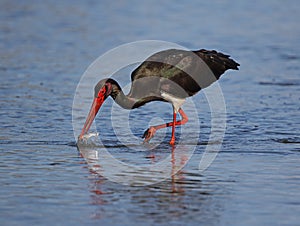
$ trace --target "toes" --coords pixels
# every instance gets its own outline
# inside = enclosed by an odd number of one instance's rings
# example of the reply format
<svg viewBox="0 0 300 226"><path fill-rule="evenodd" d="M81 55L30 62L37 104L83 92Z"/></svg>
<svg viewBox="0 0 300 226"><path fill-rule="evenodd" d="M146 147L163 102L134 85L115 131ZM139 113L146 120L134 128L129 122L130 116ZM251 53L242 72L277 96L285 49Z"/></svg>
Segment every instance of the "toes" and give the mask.
<svg viewBox="0 0 300 226"><path fill-rule="evenodd" d="M176 139L172 138L169 143L171 145L175 145L175 140Z"/></svg>
<svg viewBox="0 0 300 226"><path fill-rule="evenodd" d="M144 133L142 136L142 138L147 138L149 131L149 127Z"/></svg>
<svg viewBox="0 0 300 226"><path fill-rule="evenodd" d="M151 127L147 129L144 133L142 137L143 139L144 137L144 142L148 142L154 135L156 131L157 130L153 127Z"/></svg>

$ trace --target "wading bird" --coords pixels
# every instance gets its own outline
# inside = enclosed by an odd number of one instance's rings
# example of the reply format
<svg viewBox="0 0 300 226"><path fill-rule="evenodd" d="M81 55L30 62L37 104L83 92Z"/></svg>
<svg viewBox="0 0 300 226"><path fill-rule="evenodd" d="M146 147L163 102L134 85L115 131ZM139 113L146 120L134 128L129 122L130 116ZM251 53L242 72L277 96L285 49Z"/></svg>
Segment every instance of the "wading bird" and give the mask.
<svg viewBox="0 0 300 226"><path fill-rule="evenodd" d="M171 146L175 144L175 126L182 125L188 121L188 118L181 107L187 97L193 96L202 89L207 87L218 79L226 70L231 69L238 70L239 64L230 58L230 56L213 50L211 51L202 49L195 51L190 51L174 49L170 49L155 53L148 58L132 72L131 77L132 82L130 91L126 96L123 92L119 84L111 78L103 79L96 84L94 91L94 100L81 133L79 136L79 141L87 133L91 125L101 106L107 97L111 96L117 104L126 109L134 109L152 101L162 101L171 103L173 107L173 121L165 124L152 126L145 131L143 135L144 141L147 142L154 136L156 130L167 127L172 127L172 133L170 142ZM181 120L176 121L177 112L181 115Z"/></svg>

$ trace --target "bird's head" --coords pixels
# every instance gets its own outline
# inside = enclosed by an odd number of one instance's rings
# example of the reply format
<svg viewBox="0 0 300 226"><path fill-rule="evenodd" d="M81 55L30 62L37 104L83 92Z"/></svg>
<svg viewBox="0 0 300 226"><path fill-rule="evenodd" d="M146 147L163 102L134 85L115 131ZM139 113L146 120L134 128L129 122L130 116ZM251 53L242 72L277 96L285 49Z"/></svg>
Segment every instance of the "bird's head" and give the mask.
<svg viewBox="0 0 300 226"><path fill-rule="evenodd" d="M86 121L79 137L80 140L83 136L85 134L88 132L93 122L93 121L97 114L101 106L107 97L112 94L113 90L113 88L114 80L110 79L103 79L98 82L94 89L94 99L86 120Z"/></svg>

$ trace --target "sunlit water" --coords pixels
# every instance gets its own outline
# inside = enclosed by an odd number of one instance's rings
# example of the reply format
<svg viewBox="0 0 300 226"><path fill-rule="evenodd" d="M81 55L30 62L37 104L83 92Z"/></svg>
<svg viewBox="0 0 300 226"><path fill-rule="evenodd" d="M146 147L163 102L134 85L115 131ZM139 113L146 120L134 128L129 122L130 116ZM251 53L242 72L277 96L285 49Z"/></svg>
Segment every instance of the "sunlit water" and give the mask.
<svg viewBox="0 0 300 226"><path fill-rule="evenodd" d="M300 185L300 118L299 39L300 33L299 20L300 6L298 1L241 1L237 2L227 1L190 2L159 1L122 3L117 1L65 1L57 3L28 1L0 1L0 72L1 76L0 111L1 132L0 137L0 211L1 225L221 225L299 225L300 199L299 189ZM102 143L92 148L85 148L86 152L78 153L72 128L72 106L75 89L81 75L91 62L106 51L124 43L144 39L158 39L174 42L192 49L203 48L216 49L229 54L242 65L239 72L227 72L220 82L226 103L227 117L227 129L221 149L211 166L203 172L199 172L199 163L207 146L211 129L209 108L204 95L200 93L193 99L199 112L200 134L195 134L192 128L193 118L187 106L187 113L191 120L183 130L178 129L176 137L188 131L189 136L180 140L184 146L177 146L175 151L169 144L170 130L160 131L149 145L143 144L141 136L149 124L171 119L171 107L164 103L155 103L130 112L131 131L137 139L126 141L126 134L121 134L121 142L111 126L111 117L105 114L112 104L111 100L106 103L96 121ZM155 164L169 158L170 175L159 183L142 170L134 172L134 177L124 177L123 183L116 183L100 175L102 170L96 159L103 157L98 153L105 148L118 160L130 165L141 166ZM190 159L188 148L197 137L196 144ZM125 82L130 80L130 75L115 74ZM122 178L122 173L113 177Z"/></svg>

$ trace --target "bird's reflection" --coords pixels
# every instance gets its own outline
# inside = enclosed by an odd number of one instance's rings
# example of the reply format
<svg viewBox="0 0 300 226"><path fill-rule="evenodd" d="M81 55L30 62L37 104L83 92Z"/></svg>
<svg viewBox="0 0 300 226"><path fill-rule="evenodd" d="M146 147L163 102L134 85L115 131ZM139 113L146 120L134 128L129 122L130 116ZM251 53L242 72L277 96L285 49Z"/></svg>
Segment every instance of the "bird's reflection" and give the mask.
<svg viewBox="0 0 300 226"><path fill-rule="evenodd" d="M87 162L90 171L89 180L89 188L91 200L91 204L97 206L92 215L92 219L101 219L105 218L106 214L113 214L109 211L118 211L111 206L120 205L127 210L131 210L131 214L150 219L154 216L148 212L152 212L159 221L167 218L171 219L179 219L184 216L190 211L195 212L199 212L199 214L212 213L211 210L213 204L211 199L212 195L210 186L203 185L202 180L202 176L190 169L189 170L184 168L188 161L190 156L186 149L182 146L179 148L175 146L169 146L168 152L170 157L169 161L171 168L169 177L155 183L149 184L149 175L146 171L145 178L143 178L145 172L132 172L131 177L127 176L129 178L137 178L138 183L134 184L139 186L129 186L114 182L105 177L105 168L101 164L99 150L92 148L80 149L80 152ZM161 147L157 147L144 153L143 158L147 160L150 165L154 165L162 159ZM217 208L215 215L219 210ZM117 214L122 216L122 213Z"/></svg>
<svg viewBox="0 0 300 226"><path fill-rule="evenodd" d="M172 174L171 178L172 192L175 193L180 193L184 192L184 189L179 185L181 184L177 183L176 182L184 179L183 172L182 168L184 167L188 160L188 157L183 154L184 155L176 155L176 152L174 144L172 147L172 151L171 156L172 156L171 160L172 166ZM179 167L179 170L176 168ZM181 150L177 150L180 151L181 153Z"/></svg>
<svg viewBox="0 0 300 226"><path fill-rule="evenodd" d="M148 163L147 167L131 168L123 168L126 170L119 176L120 172L114 174L114 168L103 167L102 163L104 161L101 157L97 148L81 147L78 148L82 157L86 160L91 174L93 178L93 189L90 191L97 195L101 195L107 193L104 191L102 191L101 186L105 181L109 181L111 178L115 179L121 177L127 177L128 181L125 183L132 183L129 185L138 186L149 186L154 185L163 181L170 181L171 188L171 192L175 193L180 192L184 192L184 189L180 187L181 184L176 182L184 179L183 173L183 169L182 169L189 159L190 155L188 148L181 146L177 149L175 145L171 146L168 145L169 150L170 154L161 162L162 156L159 146L149 151L144 153L144 160L146 159ZM151 168L151 166L156 164L164 164L166 168ZM146 171L150 169L150 173ZM163 156L165 157L166 150L165 152ZM134 168L137 171L133 171ZM122 179L120 182L123 183ZM106 179L106 174L108 176Z"/></svg>

